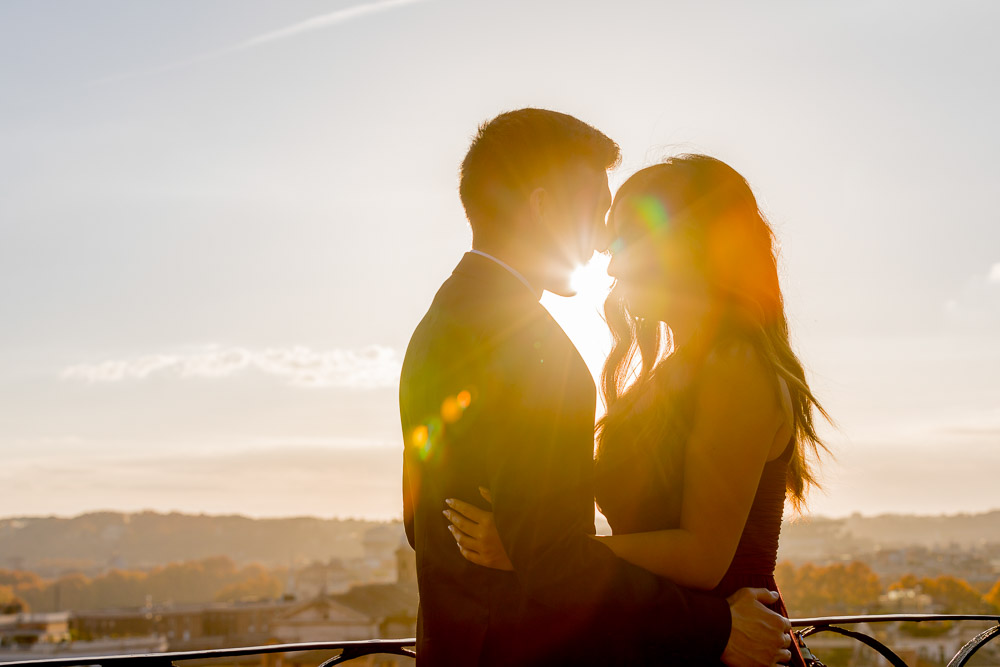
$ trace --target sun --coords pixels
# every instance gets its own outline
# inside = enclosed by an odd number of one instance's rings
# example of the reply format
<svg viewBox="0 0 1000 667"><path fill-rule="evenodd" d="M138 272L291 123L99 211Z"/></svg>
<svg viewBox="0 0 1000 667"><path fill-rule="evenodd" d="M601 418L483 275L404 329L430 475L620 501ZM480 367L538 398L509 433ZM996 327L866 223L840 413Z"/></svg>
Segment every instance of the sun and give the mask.
<svg viewBox="0 0 1000 667"><path fill-rule="evenodd" d="M596 252L588 263L575 269L571 277L571 286L578 293L572 297L560 297L546 291L540 301L562 328L581 354L595 378L599 378L602 367L611 347L610 332L603 318L603 305L614 280L606 273L610 257Z"/></svg>
<svg viewBox="0 0 1000 667"><path fill-rule="evenodd" d="M577 268L571 275L571 286L577 292L578 296L600 307L603 303L611 287L613 280L607 273L610 257L596 252L588 263Z"/></svg>

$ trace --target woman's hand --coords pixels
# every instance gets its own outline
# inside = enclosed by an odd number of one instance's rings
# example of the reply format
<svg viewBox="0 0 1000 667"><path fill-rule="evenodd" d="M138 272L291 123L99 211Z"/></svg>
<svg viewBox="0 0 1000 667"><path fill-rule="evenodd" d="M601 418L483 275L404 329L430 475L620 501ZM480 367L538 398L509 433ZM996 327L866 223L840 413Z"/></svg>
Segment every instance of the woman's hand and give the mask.
<svg viewBox="0 0 1000 667"><path fill-rule="evenodd" d="M449 528L463 557L476 564L495 569L512 571L513 567L503 547L493 519L493 513L457 499L450 498L445 501L451 509L444 510L444 514L451 523ZM480 494L492 505L492 499L487 489L479 487Z"/></svg>

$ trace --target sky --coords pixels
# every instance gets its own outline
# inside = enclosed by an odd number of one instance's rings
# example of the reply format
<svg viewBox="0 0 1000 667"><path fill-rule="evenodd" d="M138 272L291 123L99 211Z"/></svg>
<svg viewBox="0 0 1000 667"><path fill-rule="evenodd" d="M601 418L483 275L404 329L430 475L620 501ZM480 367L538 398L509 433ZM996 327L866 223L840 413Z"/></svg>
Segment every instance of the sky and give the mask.
<svg viewBox="0 0 1000 667"><path fill-rule="evenodd" d="M610 177L613 189L634 171L676 152L705 152L727 161L750 181L781 241L781 275L793 339L814 390L837 423L823 431L835 455L820 468L825 488L811 497L809 512L821 515L982 512L1000 506L1000 222L995 195L1000 174L1000 89L992 83L1000 66L997 2L650 2L415 0L175 0L171 2L3 0L0 14L0 516L73 515L96 509L239 513L253 516L400 517L401 442L396 402L399 364L410 334L471 240L457 193L457 168L478 124L505 110L534 105L572 113L619 141L625 161ZM609 345L598 311L607 282L598 257L585 271L584 290L575 298L542 297L596 374Z"/></svg>

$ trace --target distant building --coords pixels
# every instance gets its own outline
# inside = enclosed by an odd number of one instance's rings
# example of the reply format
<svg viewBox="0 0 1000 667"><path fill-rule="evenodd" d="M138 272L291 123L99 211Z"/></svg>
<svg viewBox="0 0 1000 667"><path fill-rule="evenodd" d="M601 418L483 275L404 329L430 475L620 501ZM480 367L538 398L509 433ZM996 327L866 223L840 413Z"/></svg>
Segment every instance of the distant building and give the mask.
<svg viewBox="0 0 1000 667"><path fill-rule="evenodd" d="M274 627L275 637L282 643L361 640L377 637L377 623L367 615L338 603L329 596L324 594L296 606L275 622Z"/></svg>
<svg viewBox="0 0 1000 667"><path fill-rule="evenodd" d="M364 552L364 563L368 571L367 581L388 583L396 580L397 572L397 550L401 543L405 543L405 533L401 523L390 523L375 526L365 532L362 541Z"/></svg>
<svg viewBox="0 0 1000 667"><path fill-rule="evenodd" d="M372 527L365 532L362 539L362 546L364 550L365 558L379 561L391 558L401 541L405 539L405 533L401 523L388 523Z"/></svg>
<svg viewBox="0 0 1000 667"><path fill-rule="evenodd" d="M147 627L132 626L136 631L145 636L111 640L87 641L73 640L73 612L56 612L52 613L25 613L0 616L0 663L23 660L33 660L84 655L108 655L165 651L168 643L163 638L150 634Z"/></svg>
<svg viewBox="0 0 1000 667"><path fill-rule="evenodd" d="M52 612L48 613L19 613L0 616L0 647L29 647L36 644L50 644L67 641L70 637L69 626L70 612Z"/></svg>
<svg viewBox="0 0 1000 667"><path fill-rule="evenodd" d="M879 596L879 604L881 609L888 613L934 613L940 611L931 596L924 593L918 588L903 588L891 590L884 594Z"/></svg>
<svg viewBox="0 0 1000 667"><path fill-rule="evenodd" d="M138 637L156 634L154 615L151 608L112 608L72 612L70 623L73 636L86 641L101 640L124 637Z"/></svg>
<svg viewBox="0 0 1000 667"><path fill-rule="evenodd" d="M323 594L295 606L274 621L274 637L283 643L326 641L347 641L378 638L398 638L415 636L417 608L417 591L415 583L357 585L343 594Z"/></svg>
<svg viewBox="0 0 1000 667"><path fill-rule="evenodd" d="M20 646L0 647L0 663L27 660L53 659L77 656L120 655L161 652L166 651L168 647L166 640L158 636L148 636L146 637L132 637L110 640L83 641L79 640L62 641L53 643L37 643L30 646Z"/></svg>
<svg viewBox="0 0 1000 667"><path fill-rule="evenodd" d="M405 542L396 549L396 561L397 583L403 583L416 584L417 580L416 567L416 556L414 550Z"/></svg>
<svg viewBox="0 0 1000 667"><path fill-rule="evenodd" d="M294 571L289 577L291 585L287 588L296 598L303 599L313 598L325 592L330 593L346 592L351 586L354 578L350 570L345 567L342 560L333 558L326 563L315 562Z"/></svg>
<svg viewBox="0 0 1000 667"><path fill-rule="evenodd" d="M325 562L316 561L303 566L290 568L284 591L299 600L309 600L325 594L342 594L356 586L377 583L393 583L399 581L415 581L415 559L406 541L405 533L400 523L378 524L362 533L363 556L354 558L332 558ZM404 546L408 554L400 552L400 545Z"/></svg>
<svg viewBox="0 0 1000 667"><path fill-rule="evenodd" d="M92 610L71 612L70 627L74 636L86 640L107 640L127 637L158 636L167 641L170 650L192 650L267 643L274 638L272 626L274 619L295 605L289 599L239 602L154 606Z"/></svg>

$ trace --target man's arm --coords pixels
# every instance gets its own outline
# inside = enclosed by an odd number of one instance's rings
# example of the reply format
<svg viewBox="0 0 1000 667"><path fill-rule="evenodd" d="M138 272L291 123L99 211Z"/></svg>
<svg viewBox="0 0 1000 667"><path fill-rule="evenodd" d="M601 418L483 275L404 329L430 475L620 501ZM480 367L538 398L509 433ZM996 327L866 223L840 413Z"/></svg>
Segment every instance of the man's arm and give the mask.
<svg viewBox="0 0 1000 667"><path fill-rule="evenodd" d="M404 447L403 452L402 481L403 520L406 537L410 547L416 549L415 539L414 512L416 501L412 494L414 490L412 476L419 476L419 470L414 468L414 464L411 459L412 455L412 421L408 415L406 396L408 377L401 372L401 377L399 393L399 405Z"/></svg>
<svg viewBox="0 0 1000 667"><path fill-rule="evenodd" d="M414 500L411 495L410 470L411 464L409 460L408 452L404 451L402 479L403 517L404 528L407 540L411 548L416 548L415 542L414 519Z"/></svg>
<svg viewBox="0 0 1000 667"><path fill-rule="evenodd" d="M722 656L723 662L734 667L787 663L791 658L790 647L791 641L789 621L763 606L779 600L776 592L763 589L741 589L727 599L732 619L729 639ZM496 529L493 513L457 499L450 499L446 502L451 506L448 515L454 526L453 534L464 557L474 563L492 568L510 571L513 567L503 547ZM489 503L491 498L487 490L481 489L482 494Z"/></svg>

